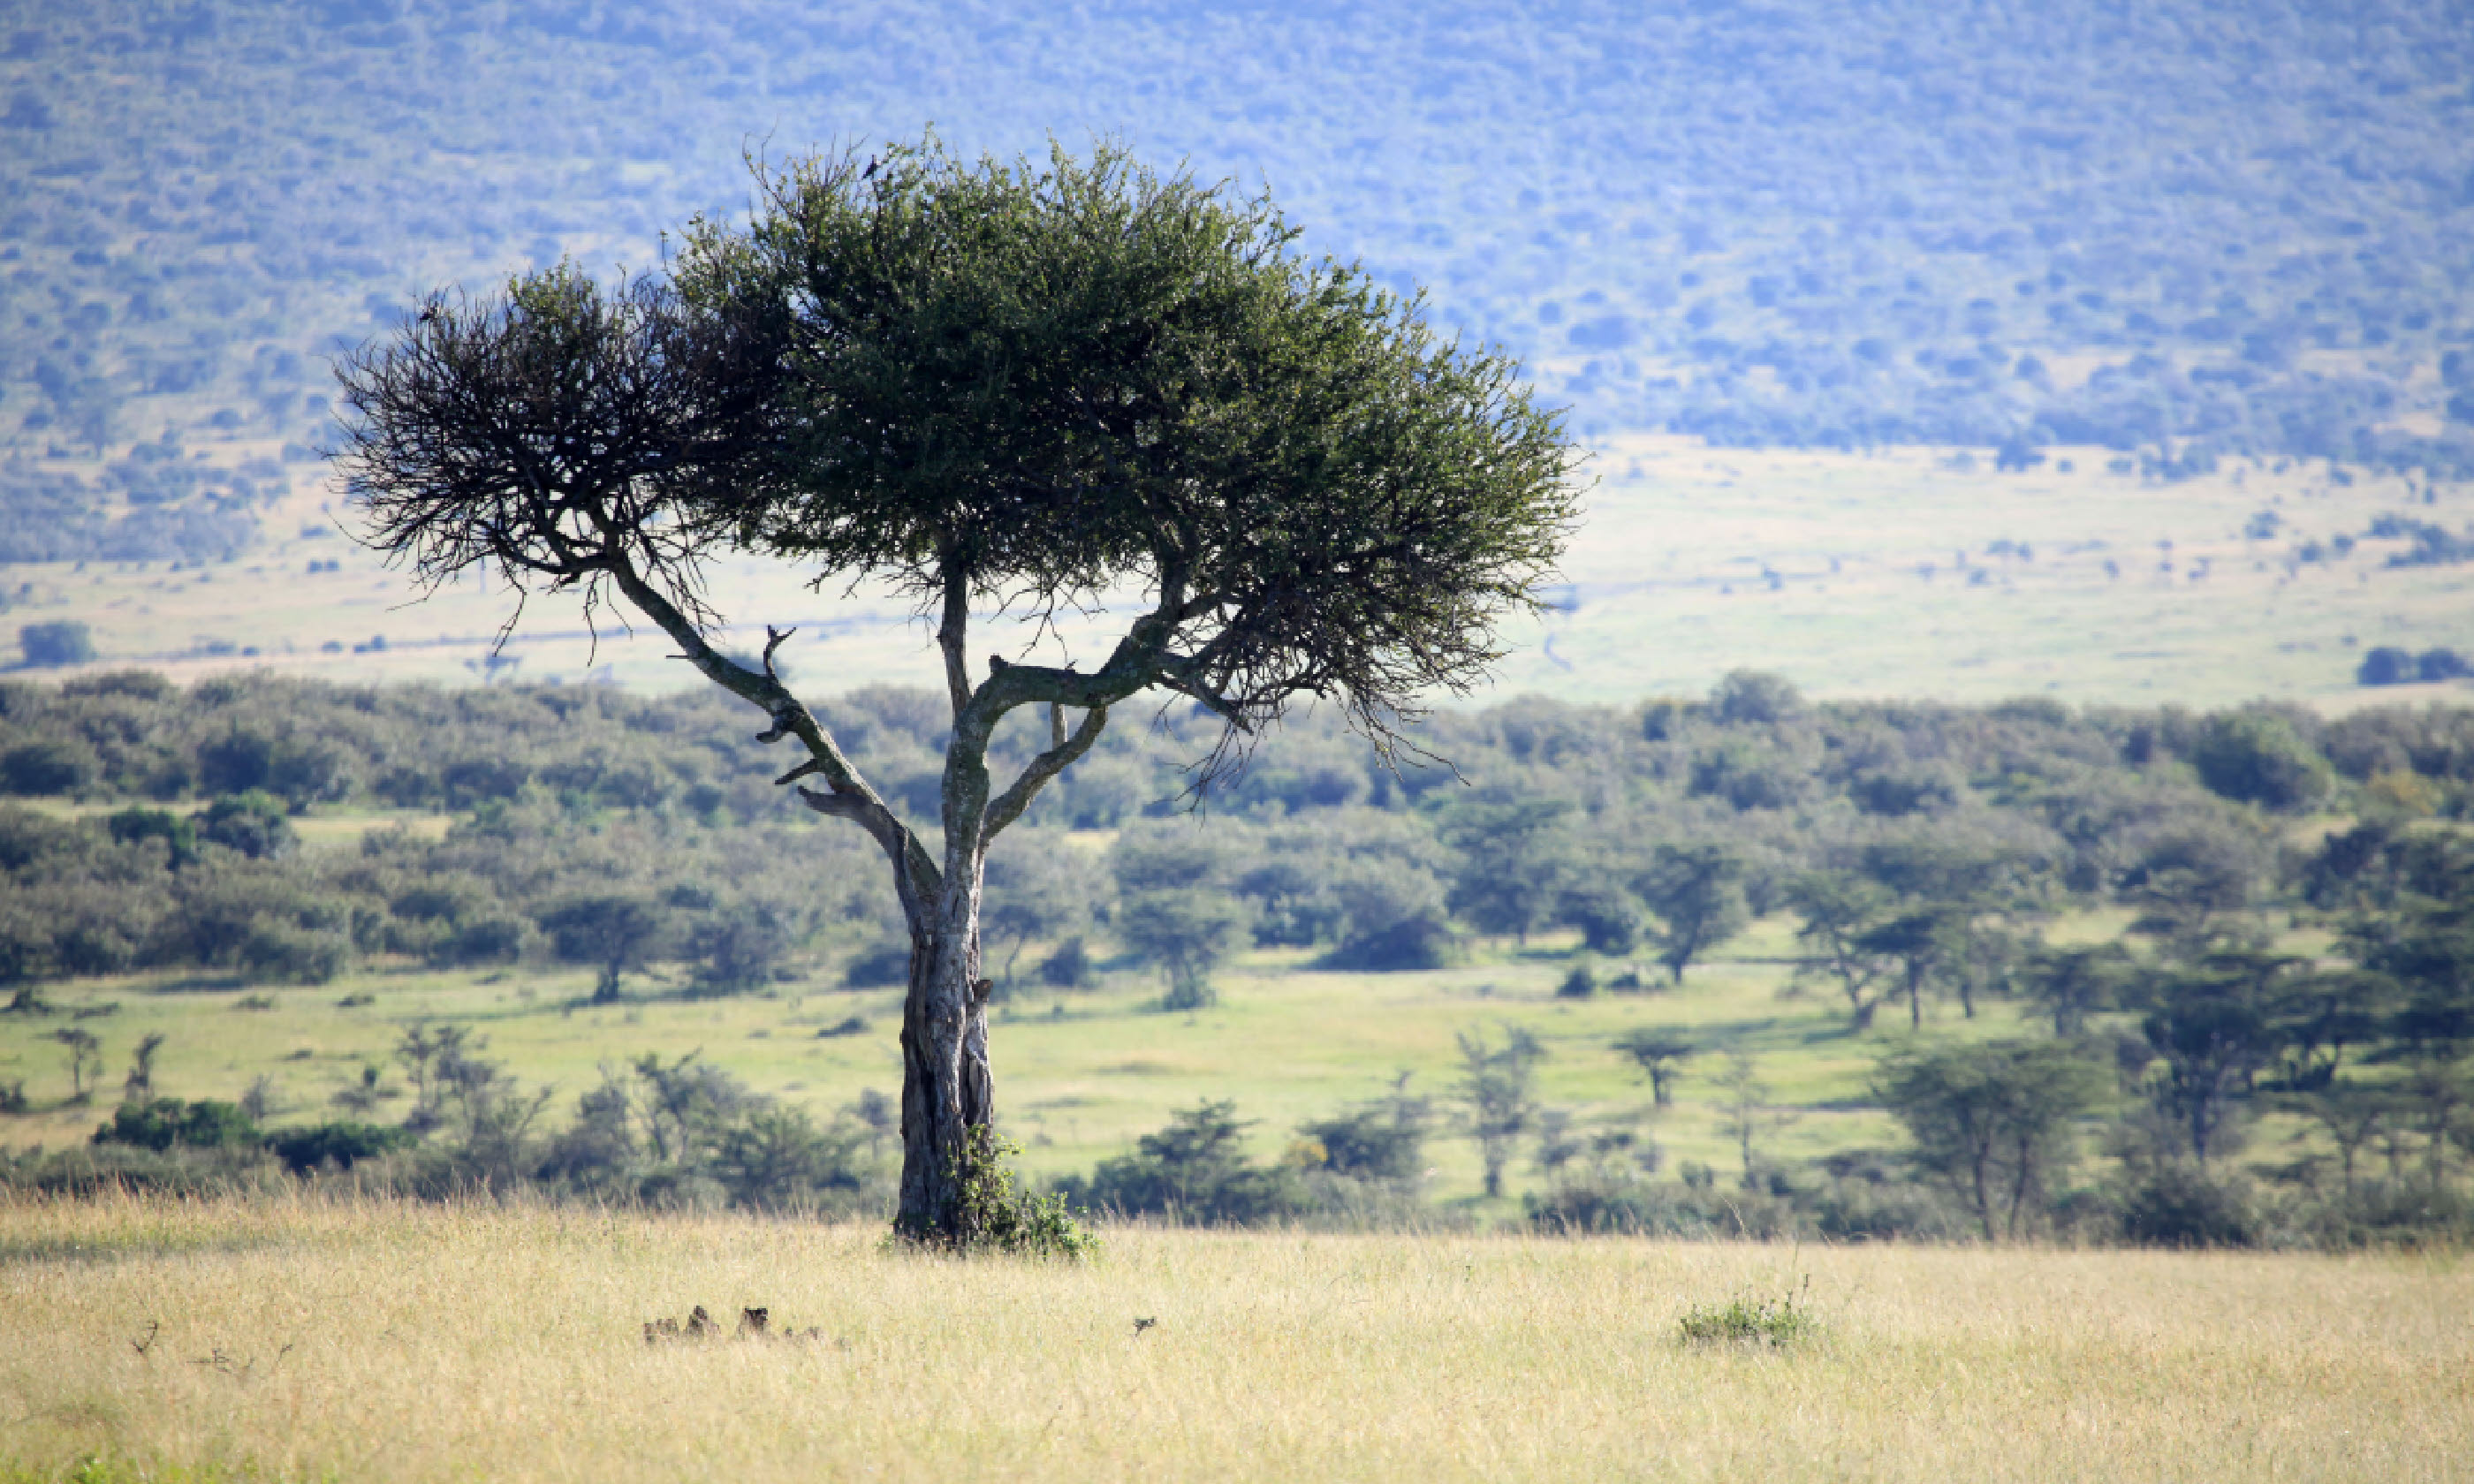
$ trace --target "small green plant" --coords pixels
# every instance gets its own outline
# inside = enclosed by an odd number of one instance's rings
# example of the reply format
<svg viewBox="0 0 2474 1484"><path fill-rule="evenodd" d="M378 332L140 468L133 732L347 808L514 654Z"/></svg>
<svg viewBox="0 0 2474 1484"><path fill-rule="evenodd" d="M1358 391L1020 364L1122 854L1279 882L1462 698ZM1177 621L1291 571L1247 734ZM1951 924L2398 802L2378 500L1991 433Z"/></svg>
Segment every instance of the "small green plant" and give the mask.
<svg viewBox="0 0 2474 1484"><path fill-rule="evenodd" d="M998 1254L1076 1259L1097 1255L1100 1241L1078 1221L1061 1195L1037 1196L1019 1190L1006 1158L1021 1152L1019 1146L983 1125L974 1129L954 1173L958 1211L947 1228L954 1235L910 1239L923 1246L936 1246L958 1255Z"/></svg>
<svg viewBox="0 0 2474 1484"><path fill-rule="evenodd" d="M1782 1348L1810 1337L1818 1328L1807 1299L1810 1281L1807 1274L1801 1285L1774 1298L1743 1292L1721 1305L1694 1304L1679 1321L1682 1342L1692 1345L1734 1344L1765 1348Z"/></svg>

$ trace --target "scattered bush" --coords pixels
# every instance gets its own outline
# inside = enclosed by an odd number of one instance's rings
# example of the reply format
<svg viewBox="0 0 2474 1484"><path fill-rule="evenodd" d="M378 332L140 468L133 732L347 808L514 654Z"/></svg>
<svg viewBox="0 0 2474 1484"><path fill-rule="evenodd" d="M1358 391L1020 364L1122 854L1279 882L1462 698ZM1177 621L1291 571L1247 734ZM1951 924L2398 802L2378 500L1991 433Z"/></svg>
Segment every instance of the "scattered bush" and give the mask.
<svg viewBox="0 0 2474 1484"><path fill-rule="evenodd" d="M206 1149L255 1146L264 1138L254 1123L235 1104L209 1100L187 1102L175 1098L159 1098L145 1102L125 1104L116 1110L111 1120L98 1128L91 1141L96 1144L122 1144L160 1152L176 1146Z"/></svg>
<svg viewBox="0 0 2474 1484"><path fill-rule="evenodd" d="M2256 1244L2261 1228L2246 1182L2220 1174L2193 1161L2162 1160L2133 1172L2118 1197L2122 1233L2133 1242L2171 1247L2243 1247Z"/></svg>
<svg viewBox="0 0 2474 1484"><path fill-rule="evenodd" d="M1090 987L1097 979L1096 966L1080 936L1067 939L1038 965L1039 977L1044 984L1055 989L1081 989Z"/></svg>
<svg viewBox="0 0 2474 1484"><path fill-rule="evenodd" d="M1678 1322L1682 1341L1690 1345L1734 1344L1779 1348L1810 1338L1818 1329L1808 1303L1809 1278L1800 1287L1776 1297L1740 1295L1720 1305L1694 1304Z"/></svg>
<svg viewBox="0 0 2474 1484"><path fill-rule="evenodd" d="M883 944L862 949L846 964L843 975L844 984L851 989L867 989L895 987L908 985L910 961L910 947L907 942Z"/></svg>
<svg viewBox="0 0 2474 1484"><path fill-rule="evenodd" d="M82 622L59 621L23 626L19 631L19 640L26 666L36 668L70 666L89 662L95 654L88 626Z"/></svg>
<svg viewBox="0 0 2474 1484"><path fill-rule="evenodd" d="M2357 682L2367 687L2458 680L2474 674L2474 665L2451 648L2438 646L2419 655L2395 646L2378 646L2367 652L2356 671Z"/></svg>
<svg viewBox="0 0 2474 1484"><path fill-rule="evenodd" d="M295 1175L305 1175L331 1163L346 1170L360 1161L406 1149L416 1142L416 1135L402 1128L350 1121L337 1121L306 1127L279 1130L267 1137L267 1147Z"/></svg>

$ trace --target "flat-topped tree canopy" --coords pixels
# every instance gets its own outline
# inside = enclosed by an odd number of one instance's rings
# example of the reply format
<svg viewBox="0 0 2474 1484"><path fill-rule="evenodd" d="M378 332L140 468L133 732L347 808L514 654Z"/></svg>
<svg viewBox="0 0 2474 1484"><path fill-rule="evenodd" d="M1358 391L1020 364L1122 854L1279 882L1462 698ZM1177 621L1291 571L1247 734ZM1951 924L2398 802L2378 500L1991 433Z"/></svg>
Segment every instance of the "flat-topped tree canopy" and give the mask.
<svg viewBox="0 0 2474 1484"><path fill-rule="evenodd" d="M1104 604L1137 584L1162 629L1146 632L1148 682L1187 691L1242 727L1301 691L1342 701L1378 741L1421 691L1466 689L1497 655L1491 619L1529 604L1573 519L1568 457L1553 417L1534 406L1509 360L1438 341L1414 300L1381 291L1354 267L1305 260L1271 202L1142 170L1110 146L1083 163L1055 150L1044 163L959 160L932 139L861 162L856 150L764 172L756 219L745 229L697 224L677 272L686 298L739 319L787 327L788 373L775 478L716 493L709 509L743 545L814 562L827 574L886 579L939 610L958 584L970 598L1037 611Z"/></svg>
<svg viewBox="0 0 2474 1484"><path fill-rule="evenodd" d="M758 203L746 224L692 223L669 275L605 288L563 264L478 299L434 297L390 339L348 357L340 371L351 419L343 460L371 541L432 582L489 565L520 588L581 586L587 606L616 595L661 627L702 672L771 716L761 741L799 738L810 805L862 825L887 851L914 943L906 1050L904 1231L948 1240L974 1239L961 1173L984 1141L990 1109L978 910L986 845L1098 738L1111 706L1152 688L1187 694L1224 719L1222 744L1199 764L1203 787L1299 695L1335 702L1386 756L1428 691L1465 692L1502 652L1496 623L1532 608L1577 516L1573 451L1506 357L1437 338L1415 297L1384 292L1354 266L1306 258L1269 199L1143 170L1111 144L1081 159L964 160L932 137L864 158L857 148L757 169ZM943 778L941 852L931 853L774 673L714 649L700 562L717 552L770 554L813 568L815 584L889 583L934 617L954 720ZM1126 629L1093 669L967 658L973 609L1018 611L1039 628L1062 610L1130 611ZM984 760L996 725L1016 706L1047 705L1053 745L999 791Z"/></svg>

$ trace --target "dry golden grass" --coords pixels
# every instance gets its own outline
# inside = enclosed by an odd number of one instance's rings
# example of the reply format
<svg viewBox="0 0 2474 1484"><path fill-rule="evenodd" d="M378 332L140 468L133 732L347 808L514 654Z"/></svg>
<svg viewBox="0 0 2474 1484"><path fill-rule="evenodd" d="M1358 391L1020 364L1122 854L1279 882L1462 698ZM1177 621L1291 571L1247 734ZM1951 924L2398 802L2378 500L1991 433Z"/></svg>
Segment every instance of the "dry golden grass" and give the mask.
<svg viewBox="0 0 2474 1484"><path fill-rule="evenodd" d="M349 1479L1565 1478L2463 1478L2474 1442L2474 1273L2462 1257L2186 1255L1877 1247L1824 1249L1621 1241L1110 1232L1104 1257L1084 1266L933 1260L880 1252L877 1230L736 1219L362 1205L183 1206L124 1201L0 1206L0 1450L20 1477L51 1478L99 1451L130 1464L112 1477L172 1476L204 1466ZM1687 1306L1783 1284L1808 1271L1820 1337L1782 1352L1683 1347L1676 1323ZM641 1322L701 1303L721 1316L764 1304L778 1326L821 1327L821 1340L643 1343Z"/></svg>

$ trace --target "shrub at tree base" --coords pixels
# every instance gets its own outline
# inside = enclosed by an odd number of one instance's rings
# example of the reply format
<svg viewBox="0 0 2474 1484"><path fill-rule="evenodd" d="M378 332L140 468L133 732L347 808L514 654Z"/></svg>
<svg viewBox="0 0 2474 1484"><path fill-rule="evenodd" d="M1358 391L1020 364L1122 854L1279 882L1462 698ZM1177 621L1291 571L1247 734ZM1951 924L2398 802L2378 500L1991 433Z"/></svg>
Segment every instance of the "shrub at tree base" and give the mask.
<svg viewBox="0 0 2474 1484"><path fill-rule="evenodd" d="M1098 1254L1099 1240L1076 1220L1063 1194L1037 1196L1020 1191L1005 1160L1020 1149L983 1125L975 1130L965 1157L955 1173L959 1209L946 1228L953 1235L920 1242L960 1254L990 1253L1074 1260Z"/></svg>

